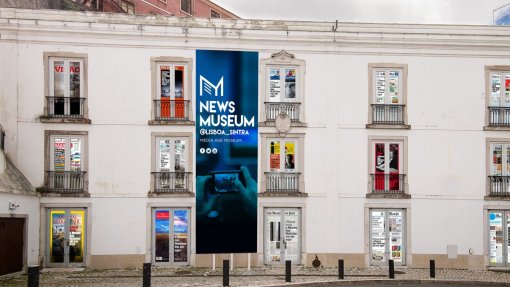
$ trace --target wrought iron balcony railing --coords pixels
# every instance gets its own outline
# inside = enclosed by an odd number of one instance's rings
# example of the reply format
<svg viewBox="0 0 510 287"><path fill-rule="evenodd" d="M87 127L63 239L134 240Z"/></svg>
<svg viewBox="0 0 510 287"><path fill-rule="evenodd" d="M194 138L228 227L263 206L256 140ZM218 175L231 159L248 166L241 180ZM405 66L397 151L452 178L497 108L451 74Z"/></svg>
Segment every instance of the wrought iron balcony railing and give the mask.
<svg viewBox="0 0 510 287"><path fill-rule="evenodd" d="M489 111L489 126L494 127L510 127L510 107L490 107L492 106L488 107Z"/></svg>
<svg viewBox="0 0 510 287"><path fill-rule="evenodd" d="M405 178L405 174L371 174L372 180L372 194L405 194L405 184L404 180Z"/></svg>
<svg viewBox="0 0 510 287"><path fill-rule="evenodd" d="M162 99L154 100L154 110L155 120L162 121L189 121L189 100L171 100L162 98Z"/></svg>
<svg viewBox="0 0 510 287"><path fill-rule="evenodd" d="M405 105L387 104L388 105L382 104L372 104L372 111L373 109L372 118L372 124L400 125L404 125L404 111Z"/></svg>
<svg viewBox="0 0 510 287"><path fill-rule="evenodd" d="M510 196L510 176L501 176L493 175L488 177L489 179L489 195L492 196Z"/></svg>
<svg viewBox="0 0 510 287"><path fill-rule="evenodd" d="M154 186L153 187L153 192L158 193L181 193L190 192L189 185L189 178L190 172L152 172Z"/></svg>
<svg viewBox="0 0 510 287"><path fill-rule="evenodd" d="M278 116L283 113L289 116L291 122L300 122L300 103L292 102L265 102L266 116L266 121L275 121Z"/></svg>
<svg viewBox="0 0 510 287"><path fill-rule="evenodd" d="M46 192L65 193L81 193L85 191L85 171L79 171L75 172L73 171L46 171L46 179L44 189Z"/></svg>
<svg viewBox="0 0 510 287"><path fill-rule="evenodd" d="M271 193L299 193L299 179L300 173L278 172L265 172L266 178L266 192Z"/></svg>
<svg viewBox="0 0 510 287"><path fill-rule="evenodd" d="M85 98L71 97L47 97L47 116L54 118L83 118L84 116Z"/></svg>

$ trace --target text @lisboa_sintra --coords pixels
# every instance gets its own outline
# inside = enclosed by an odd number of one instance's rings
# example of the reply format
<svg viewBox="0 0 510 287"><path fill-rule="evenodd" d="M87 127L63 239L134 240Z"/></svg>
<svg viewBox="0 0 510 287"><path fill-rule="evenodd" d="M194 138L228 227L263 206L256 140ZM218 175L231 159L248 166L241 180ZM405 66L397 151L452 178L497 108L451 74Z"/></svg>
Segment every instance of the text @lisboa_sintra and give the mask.
<svg viewBox="0 0 510 287"><path fill-rule="evenodd" d="M249 135L249 131L244 129L233 129L229 130L217 129L200 129L200 135Z"/></svg>

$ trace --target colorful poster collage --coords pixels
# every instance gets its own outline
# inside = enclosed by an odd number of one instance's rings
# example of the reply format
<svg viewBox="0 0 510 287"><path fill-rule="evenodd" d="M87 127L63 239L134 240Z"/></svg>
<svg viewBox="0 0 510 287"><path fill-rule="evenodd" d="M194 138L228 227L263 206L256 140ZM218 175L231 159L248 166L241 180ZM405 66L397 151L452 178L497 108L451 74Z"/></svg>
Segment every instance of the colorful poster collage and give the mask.
<svg viewBox="0 0 510 287"><path fill-rule="evenodd" d="M270 144L270 169L273 171L279 170L281 168L280 159L280 141L271 141Z"/></svg>
<svg viewBox="0 0 510 287"><path fill-rule="evenodd" d="M174 244L174 262L188 262L188 220L189 218L187 210L173 210L173 222Z"/></svg>
<svg viewBox="0 0 510 287"><path fill-rule="evenodd" d="M396 211L388 211L388 223L390 243L390 250L391 258L396 262L402 262L403 260L402 253L403 233L402 216L402 212Z"/></svg>
<svg viewBox="0 0 510 287"><path fill-rule="evenodd" d="M54 155L53 162L53 170L56 171L65 171L66 153L65 154L66 146L66 140L63 138L55 138L53 144L53 157Z"/></svg>
<svg viewBox="0 0 510 287"><path fill-rule="evenodd" d="M52 210L50 213L50 228L51 232L50 241L50 263L63 263L64 259L65 237L65 211L61 210Z"/></svg>
<svg viewBox="0 0 510 287"><path fill-rule="evenodd" d="M503 213L499 212L490 212L489 215L489 260L491 264L499 264L503 263L503 240L504 242L503 233Z"/></svg>
<svg viewBox="0 0 510 287"><path fill-rule="evenodd" d="M80 139L75 138L71 138L70 141L71 149L70 147L71 153L70 157L71 155L70 161L71 171L77 172L81 171L81 143Z"/></svg>

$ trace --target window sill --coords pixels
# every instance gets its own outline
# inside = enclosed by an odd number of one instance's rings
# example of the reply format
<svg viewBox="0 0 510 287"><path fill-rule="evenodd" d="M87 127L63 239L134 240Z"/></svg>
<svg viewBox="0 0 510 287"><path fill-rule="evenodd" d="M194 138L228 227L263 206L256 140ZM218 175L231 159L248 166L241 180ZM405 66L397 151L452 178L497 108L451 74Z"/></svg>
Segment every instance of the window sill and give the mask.
<svg viewBox="0 0 510 287"><path fill-rule="evenodd" d="M412 195L408 194L399 194L381 193L370 193L366 195L366 198L381 198L400 199L410 199Z"/></svg>
<svg viewBox="0 0 510 287"><path fill-rule="evenodd" d="M44 117L40 117L39 119L41 123L65 123L84 124L91 124L91 120L86 118L81 118L63 117L65 118L56 117L42 116Z"/></svg>
<svg viewBox="0 0 510 287"><path fill-rule="evenodd" d="M307 197L308 195L306 193L302 192L262 192L257 195L260 197Z"/></svg>
<svg viewBox="0 0 510 287"><path fill-rule="evenodd" d="M275 121L267 121L263 122L260 122L258 123L259 127L275 127ZM307 124L303 122L291 122L291 127L307 127Z"/></svg>
<svg viewBox="0 0 510 287"><path fill-rule="evenodd" d="M195 121L187 120L149 120L148 123L148 125L178 125L195 126Z"/></svg>
<svg viewBox="0 0 510 287"><path fill-rule="evenodd" d="M159 192L149 191L147 196L150 198L172 198L191 197L195 197L195 194L191 192Z"/></svg>
<svg viewBox="0 0 510 287"><path fill-rule="evenodd" d="M488 195L484 197L484 200L493 201L510 201L510 195L506 196L505 196Z"/></svg>
<svg viewBox="0 0 510 287"><path fill-rule="evenodd" d="M397 124L393 125L387 124L367 124L366 127L368 129L411 129L411 125L403 124L404 125Z"/></svg>
<svg viewBox="0 0 510 287"><path fill-rule="evenodd" d="M483 129L485 131L510 131L510 125L508 126L484 126Z"/></svg>

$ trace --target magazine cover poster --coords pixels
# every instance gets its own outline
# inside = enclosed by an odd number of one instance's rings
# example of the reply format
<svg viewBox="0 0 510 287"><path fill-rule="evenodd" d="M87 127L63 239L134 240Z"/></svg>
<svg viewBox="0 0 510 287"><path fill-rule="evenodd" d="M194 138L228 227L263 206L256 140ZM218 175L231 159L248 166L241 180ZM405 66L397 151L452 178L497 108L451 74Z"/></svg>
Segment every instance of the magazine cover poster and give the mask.
<svg viewBox="0 0 510 287"><path fill-rule="evenodd" d="M196 208L196 249L198 254L215 253L253 253L257 251L257 189L258 109L258 52L197 50L196 55L197 70L196 75Z"/></svg>

